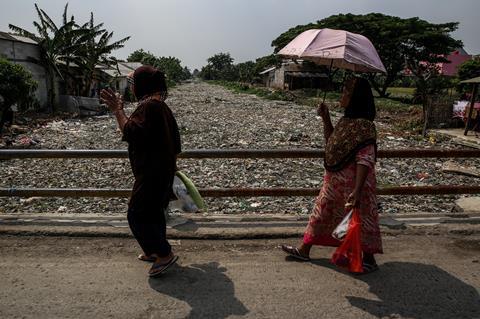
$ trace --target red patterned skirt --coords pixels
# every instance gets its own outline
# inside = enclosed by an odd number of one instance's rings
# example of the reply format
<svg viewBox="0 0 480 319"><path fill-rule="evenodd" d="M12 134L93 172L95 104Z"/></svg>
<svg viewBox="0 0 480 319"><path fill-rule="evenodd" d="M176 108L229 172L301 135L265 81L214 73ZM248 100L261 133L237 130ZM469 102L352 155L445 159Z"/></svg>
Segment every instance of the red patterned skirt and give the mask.
<svg viewBox="0 0 480 319"><path fill-rule="evenodd" d="M361 218L362 248L363 252L372 254L383 253L381 237L379 226L379 219L377 207L376 190L375 163L375 158L373 145L369 145L359 151L356 156L356 160L349 164L342 170L338 172L326 172L324 177L323 186L318 197L316 198L315 205L304 234L304 243L310 245L318 245L338 247L341 243L330 235L348 212L345 208L345 204L348 197L353 191L355 183L356 165L359 164L369 167L369 171L362 192L362 197L360 206Z"/></svg>

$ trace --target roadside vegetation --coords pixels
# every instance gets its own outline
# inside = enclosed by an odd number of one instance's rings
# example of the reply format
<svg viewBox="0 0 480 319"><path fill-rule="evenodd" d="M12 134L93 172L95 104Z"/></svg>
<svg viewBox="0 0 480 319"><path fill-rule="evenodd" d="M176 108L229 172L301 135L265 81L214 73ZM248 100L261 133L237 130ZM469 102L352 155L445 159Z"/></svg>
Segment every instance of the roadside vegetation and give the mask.
<svg viewBox="0 0 480 319"><path fill-rule="evenodd" d="M186 67L182 66L181 61L177 58L169 56L170 57L159 57L150 52L139 49L130 54L126 61L133 62L139 62L145 65L150 65L162 70L166 75L168 87L174 86L182 81L189 79L192 77L191 71Z"/></svg>
<svg viewBox="0 0 480 319"><path fill-rule="evenodd" d="M129 55L126 61L152 65L165 72L169 87L193 78L198 78L239 93L254 94L265 99L291 101L305 105L316 106L325 93L315 89L306 89L290 91L272 89L265 86L262 71L282 65L282 58L275 53L304 30L315 28L335 28L362 34L369 38L377 49L387 70L387 75L364 75L370 82L375 94L379 118L395 125L401 130L410 130L415 132L421 129L427 97L435 95L459 96L469 90L469 86L461 85L460 81L480 75L480 59L465 62L460 68L457 77L446 77L438 73L438 63L445 62L449 53L462 46L462 42L452 37L452 33L458 28L458 22L451 22L436 24L417 18L402 18L376 13L362 15L346 14L333 15L324 19L290 28L271 41L272 53L254 60L236 63L229 52L220 52L207 59L207 64L200 70L189 70L178 58L170 56L158 56L148 50L138 49ZM107 31L103 23L94 22L93 12L88 22L78 24L73 15L68 14L68 3L64 9L61 24L56 24L45 11L35 5L38 18L34 23L35 33L10 23L11 30L15 33L36 40L42 53L41 58L37 63L46 68L48 81L48 96L53 112L57 109L55 103L55 86L59 84L54 79L59 77L65 83L67 94L75 92L86 95L95 76L95 66L99 64L113 67L118 61L111 55L115 50L122 48L129 37L114 41L113 32ZM349 72L341 70L331 77L331 87L336 88L326 93L326 99L334 109L341 93L342 81ZM76 80L78 69L85 81Z"/></svg>
<svg viewBox="0 0 480 319"><path fill-rule="evenodd" d="M31 73L22 66L17 64L12 63L0 57L0 137L2 132L4 124L8 121L13 121L13 114L11 107L16 104L18 110L24 110L35 104L35 100L33 93L37 87L37 83L33 79Z"/></svg>
<svg viewBox="0 0 480 319"><path fill-rule="evenodd" d="M407 130L417 133L422 131L423 115L426 110L428 98L432 96L444 96L452 99L467 91L466 86L458 84L462 80L480 75L480 60L467 61L459 70L458 77L448 77L439 73L438 63L448 62L446 57L456 49L462 47L462 42L453 38L451 34L458 28L458 22L451 22L436 24L417 18L402 18L376 13L362 15L346 14L334 15L313 23L297 26L286 31L272 41L273 54L251 61L236 64L229 53L221 52L209 58L206 66L198 73L201 78L214 84L221 85L235 92L252 94L269 99L293 101L300 104L316 105L324 94L321 90L307 89L290 91L278 90L265 87L260 72L273 67L281 65L283 59L275 54L303 31L315 28L326 28L341 29L361 34L369 38L377 49L387 70L387 75L362 75L370 81L375 96L379 119L392 124L400 130ZM332 85L336 90L326 93L326 99L335 109L335 102L339 100L343 80L348 71L339 70L331 79Z"/></svg>
<svg viewBox="0 0 480 319"><path fill-rule="evenodd" d="M65 82L67 94L78 95L88 95L91 83L94 79L95 68L99 64L106 66L116 65L117 59L111 55L112 52L123 47L130 37L126 37L113 42L113 33L104 28L104 23L95 24L93 12L88 22L80 24L76 21L73 15L69 16L68 9L68 4L65 5L61 24L55 23L51 17L35 3L35 8L38 18L33 24L35 28L34 32L10 23L9 28L16 34L29 38L36 42L39 46L41 55L39 60L31 61L44 67L47 73L48 99L51 110L55 112L58 108L56 96L57 77ZM82 76L84 81L77 81L78 71Z"/></svg>

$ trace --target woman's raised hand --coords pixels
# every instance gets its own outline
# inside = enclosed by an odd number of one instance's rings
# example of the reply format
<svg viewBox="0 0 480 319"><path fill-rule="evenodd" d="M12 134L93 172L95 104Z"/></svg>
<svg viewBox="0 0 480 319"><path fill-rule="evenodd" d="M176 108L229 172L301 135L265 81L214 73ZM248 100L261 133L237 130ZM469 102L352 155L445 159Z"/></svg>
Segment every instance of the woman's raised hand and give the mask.
<svg viewBox="0 0 480 319"><path fill-rule="evenodd" d="M329 111L328 106L324 103L322 103L317 106L317 113L320 117L324 118L328 116L329 115Z"/></svg>
<svg viewBox="0 0 480 319"><path fill-rule="evenodd" d="M103 89L100 94L101 101L107 105L110 110L110 111L115 112L121 110L123 110L124 104L123 98L119 93L115 93L114 91L109 88L107 89Z"/></svg>

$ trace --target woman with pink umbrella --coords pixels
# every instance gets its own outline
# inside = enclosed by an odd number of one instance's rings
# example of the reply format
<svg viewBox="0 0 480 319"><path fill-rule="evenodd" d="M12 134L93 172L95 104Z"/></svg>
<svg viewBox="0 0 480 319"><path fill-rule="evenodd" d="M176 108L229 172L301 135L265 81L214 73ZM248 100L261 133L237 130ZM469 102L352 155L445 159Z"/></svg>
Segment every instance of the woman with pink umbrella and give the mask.
<svg viewBox="0 0 480 319"><path fill-rule="evenodd" d="M378 219L375 169L377 142L377 136L374 121L376 113L373 95L369 82L363 78L353 77L345 82L340 104L344 109L344 115L333 128L327 104L321 103L316 111L323 121L325 144L325 158L324 165L326 170L321 191L315 202L314 208L305 231L302 243L298 246L281 245L282 249L290 256L303 261L310 261L310 251L313 245L331 246L338 247L342 243L332 236L332 232L352 208L360 210L361 226L361 242L363 265L362 273L368 273L379 269L373 254L383 253ZM320 64L335 66L341 68L366 72L377 72L385 70L372 44L365 37L340 30L321 29L305 31L279 52L280 54L291 57L302 58L314 61Z"/></svg>

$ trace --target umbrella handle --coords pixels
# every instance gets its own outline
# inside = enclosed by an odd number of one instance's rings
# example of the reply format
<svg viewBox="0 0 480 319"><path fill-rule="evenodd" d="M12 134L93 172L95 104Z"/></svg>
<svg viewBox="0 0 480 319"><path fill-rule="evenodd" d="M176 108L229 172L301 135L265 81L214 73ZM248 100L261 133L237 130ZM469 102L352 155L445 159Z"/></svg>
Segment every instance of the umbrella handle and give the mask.
<svg viewBox="0 0 480 319"><path fill-rule="evenodd" d="M332 73L331 75L332 71L333 63L333 59L331 59L331 63L329 68L328 77L330 83L332 80ZM323 98L323 102L321 103L325 103L326 96L327 94L327 90L325 90L324 93Z"/></svg>

